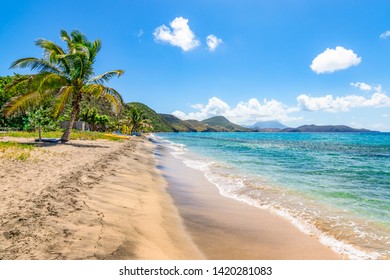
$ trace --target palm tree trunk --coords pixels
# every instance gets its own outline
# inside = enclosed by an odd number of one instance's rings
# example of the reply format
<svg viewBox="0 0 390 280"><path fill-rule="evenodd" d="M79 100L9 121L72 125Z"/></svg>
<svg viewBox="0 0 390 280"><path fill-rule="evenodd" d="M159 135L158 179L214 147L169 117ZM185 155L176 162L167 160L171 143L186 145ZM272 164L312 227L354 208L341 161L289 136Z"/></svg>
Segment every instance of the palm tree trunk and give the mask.
<svg viewBox="0 0 390 280"><path fill-rule="evenodd" d="M76 98L72 103L72 109L70 119L67 127L62 136L60 140L62 142L68 142L70 139L70 137L74 123L80 112L80 98Z"/></svg>

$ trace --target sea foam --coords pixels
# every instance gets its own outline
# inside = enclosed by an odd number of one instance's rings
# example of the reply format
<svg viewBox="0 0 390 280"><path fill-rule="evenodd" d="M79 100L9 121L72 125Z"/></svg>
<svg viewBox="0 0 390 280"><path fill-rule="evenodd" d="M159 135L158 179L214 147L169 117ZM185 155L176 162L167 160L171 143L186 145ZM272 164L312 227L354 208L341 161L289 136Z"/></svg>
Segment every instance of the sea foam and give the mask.
<svg viewBox="0 0 390 280"><path fill-rule="evenodd" d="M383 257L382 253L366 251L343 240L338 240L336 236L331 236L331 231L332 227L344 229L347 225L355 235L359 236L363 239L369 235L372 240L384 238L371 233L367 233L363 228L353 224L346 225L347 221L339 218L345 213L333 213L321 208L315 209L311 209L310 203L295 193L286 190L277 186L265 185L266 180L262 181L260 177L248 177L247 174L243 174L236 170L226 162L222 162L193 152L186 145L163 139L164 144L171 149L171 154L178 159L179 159L187 166L202 172L207 180L217 187L221 195L243 202L257 208L266 209L289 221L302 232L308 235L315 236L320 242L329 247L339 254L346 255L351 259L379 259ZM320 219L323 218L328 219L327 223L328 231L320 230L316 225L315 219ZM382 241L388 243L390 239Z"/></svg>

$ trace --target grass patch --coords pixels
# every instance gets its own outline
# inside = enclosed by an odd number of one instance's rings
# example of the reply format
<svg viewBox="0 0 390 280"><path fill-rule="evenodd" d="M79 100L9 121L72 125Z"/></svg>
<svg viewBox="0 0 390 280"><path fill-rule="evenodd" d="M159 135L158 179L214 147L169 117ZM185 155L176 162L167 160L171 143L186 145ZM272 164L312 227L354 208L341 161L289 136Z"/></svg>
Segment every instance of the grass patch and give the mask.
<svg viewBox="0 0 390 280"><path fill-rule="evenodd" d="M73 130L71 134L71 140L92 140L103 139L113 141L119 141L124 140L113 135L115 134L111 135L106 133L101 132L97 132L81 131ZM12 137L31 138L38 138L38 133L36 132L16 131L12 131L5 134L4 135ZM56 138L58 139L62 137L63 131L54 131L50 132L43 132L42 134L43 138Z"/></svg>
<svg viewBox="0 0 390 280"><path fill-rule="evenodd" d="M12 131L5 133L4 136L16 137L25 138L38 138L38 132L17 131L16 131ZM61 137L63 132L59 131L53 131L49 132L43 132L42 134L43 138L59 138Z"/></svg>
<svg viewBox="0 0 390 280"><path fill-rule="evenodd" d="M0 142L0 157L5 159L12 160L20 161L24 161L28 160L31 156L31 151L35 148L33 145L23 144L15 142Z"/></svg>
<svg viewBox="0 0 390 280"><path fill-rule="evenodd" d="M109 134L100 132L96 132L80 131L76 131L71 133L71 140L92 140L103 139L113 141L120 141L124 139L122 139L117 137L113 134Z"/></svg>
<svg viewBox="0 0 390 280"><path fill-rule="evenodd" d="M34 149L34 146L29 144L20 143L11 141L12 142L0 142L0 150L10 148L28 149L30 150Z"/></svg>

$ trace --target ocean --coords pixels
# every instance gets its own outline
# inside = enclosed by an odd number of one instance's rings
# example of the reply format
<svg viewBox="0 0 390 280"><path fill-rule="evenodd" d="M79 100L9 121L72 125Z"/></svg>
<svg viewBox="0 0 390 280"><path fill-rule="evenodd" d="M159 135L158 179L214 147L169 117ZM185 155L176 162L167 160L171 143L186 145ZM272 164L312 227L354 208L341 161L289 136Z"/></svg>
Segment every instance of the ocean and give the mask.
<svg viewBox="0 0 390 280"><path fill-rule="evenodd" d="M189 167L202 171L205 177L218 188L221 195L246 203L254 207L265 209L285 218L304 233L315 236L324 244L340 254L346 255L351 259L390 259L390 133L159 133L154 135L156 140L170 148L171 154L183 162Z"/></svg>

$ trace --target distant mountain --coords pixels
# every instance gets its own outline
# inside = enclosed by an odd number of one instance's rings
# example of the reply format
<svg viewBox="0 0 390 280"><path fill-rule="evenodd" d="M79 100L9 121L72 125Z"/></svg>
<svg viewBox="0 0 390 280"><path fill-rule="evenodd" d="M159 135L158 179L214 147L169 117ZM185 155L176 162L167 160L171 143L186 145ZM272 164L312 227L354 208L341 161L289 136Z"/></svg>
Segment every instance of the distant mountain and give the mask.
<svg viewBox="0 0 390 280"><path fill-rule="evenodd" d="M159 116L167 122L173 130L175 132L196 132L199 131L186 121L184 121L180 119L175 116L168 114L159 114Z"/></svg>
<svg viewBox="0 0 390 280"><path fill-rule="evenodd" d="M277 121L259 121L252 125L246 127L256 130L265 130L270 129L281 130L285 128L287 128L288 127L284 125Z"/></svg>
<svg viewBox="0 0 390 280"><path fill-rule="evenodd" d="M197 120L186 120L185 122L195 129L199 132L211 132L216 131L211 127Z"/></svg>
<svg viewBox="0 0 390 280"><path fill-rule="evenodd" d="M324 125L320 126L316 125L305 125L295 128L287 128L282 124L276 121L262 122L258 122L252 126L248 127L240 126L231 122L222 116L213 117L202 121L192 120L182 120L170 114L159 114L144 104L136 102L132 102L127 104L128 107L135 107L141 111L151 122L155 132L249 132L253 131L266 132L375 132L365 129L357 129L342 125Z"/></svg>
<svg viewBox="0 0 390 280"><path fill-rule="evenodd" d="M221 116L217 116L201 121L201 123L206 125L210 128L216 131L235 132L246 132L253 131L252 129L243 127L233 123L226 119L225 117Z"/></svg>
<svg viewBox="0 0 390 280"><path fill-rule="evenodd" d="M145 104L137 102L126 103L128 107L135 107L140 111L150 120L155 132L224 132L247 131L252 131L251 129L245 128L238 125L232 123L222 116L218 117L214 117L200 122L196 120L182 120L173 115L169 114L161 114L157 113Z"/></svg>
<svg viewBox="0 0 390 280"><path fill-rule="evenodd" d="M367 129L358 129L352 128L348 126L342 125L324 125L320 126L316 125L305 125L295 128L286 128L281 131L284 132L375 132Z"/></svg>

